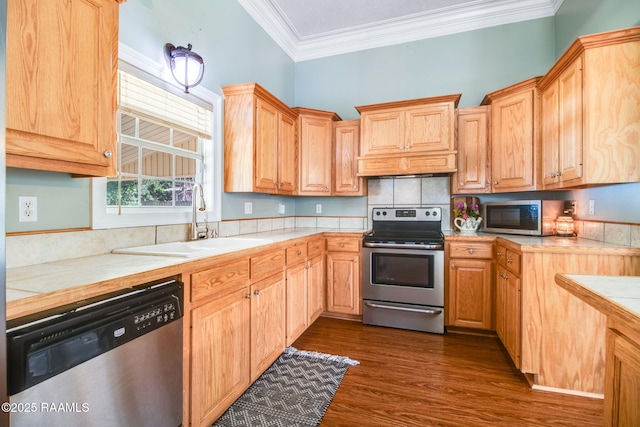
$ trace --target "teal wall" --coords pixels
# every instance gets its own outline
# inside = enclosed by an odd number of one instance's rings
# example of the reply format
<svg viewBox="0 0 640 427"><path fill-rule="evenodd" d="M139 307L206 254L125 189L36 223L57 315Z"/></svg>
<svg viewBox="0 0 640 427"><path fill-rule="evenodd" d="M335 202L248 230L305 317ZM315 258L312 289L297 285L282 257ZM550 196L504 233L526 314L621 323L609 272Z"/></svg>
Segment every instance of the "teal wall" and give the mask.
<svg viewBox="0 0 640 427"><path fill-rule="evenodd" d="M335 111L344 119L359 119L355 106L407 99L462 93L459 107L479 105L486 94L520 81L546 73L554 61L554 22L552 17L457 34L330 57L296 63L295 84L295 103L307 107Z"/></svg>
<svg viewBox="0 0 640 427"><path fill-rule="evenodd" d="M120 5L120 41L162 64L162 46L167 42L183 45L191 42L194 50L204 57L207 66L202 86L219 94L221 85L257 81L287 104L335 111L344 119L357 118L356 105L462 92L460 107L478 105L485 94L533 76L544 74L576 37L580 35L640 24L640 0L565 0L555 17L535 20L303 62L295 64L255 22L235 0L134 0ZM7 232L86 227L90 224L90 188L88 180L63 174L7 169ZM323 215L366 215L366 198L298 198L224 193L222 203L222 219L277 217L278 204L285 203L288 215L315 215L315 203L323 203ZM596 199L596 215L584 219L630 222L640 222L636 212L640 212L640 183L571 191L572 198L580 200ZM17 195L38 195L40 222L17 224ZM244 215L245 201L254 202L253 215ZM58 199L47 196L53 189L59 193Z"/></svg>

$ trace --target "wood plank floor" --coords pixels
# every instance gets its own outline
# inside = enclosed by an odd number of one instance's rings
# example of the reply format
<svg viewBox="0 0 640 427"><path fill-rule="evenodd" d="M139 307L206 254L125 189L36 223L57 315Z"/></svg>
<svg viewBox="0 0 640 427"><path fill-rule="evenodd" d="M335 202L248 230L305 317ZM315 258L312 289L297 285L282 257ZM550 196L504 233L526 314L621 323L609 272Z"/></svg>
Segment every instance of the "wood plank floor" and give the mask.
<svg viewBox="0 0 640 427"><path fill-rule="evenodd" d="M603 400L561 394L531 389L524 377L515 367L497 338L456 334L441 335L362 325L361 323L321 317L292 345L300 349L347 356L359 361L360 365L350 367L323 419L322 426L601 426L603 421Z"/></svg>

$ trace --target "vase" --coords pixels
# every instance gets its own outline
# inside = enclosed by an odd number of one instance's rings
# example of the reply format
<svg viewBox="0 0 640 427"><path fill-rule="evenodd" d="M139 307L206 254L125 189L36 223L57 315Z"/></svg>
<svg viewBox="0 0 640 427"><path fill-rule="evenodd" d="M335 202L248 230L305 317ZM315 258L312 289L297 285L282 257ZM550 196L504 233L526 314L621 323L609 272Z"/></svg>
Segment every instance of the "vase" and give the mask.
<svg viewBox="0 0 640 427"><path fill-rule="evenodd" d="M459 229L459 233L463 235L470 235L475 234L479 226L482 221L482 217L474 218L469 218L465 219L457 217L458 218L454 218L454 225Z"/></svg>

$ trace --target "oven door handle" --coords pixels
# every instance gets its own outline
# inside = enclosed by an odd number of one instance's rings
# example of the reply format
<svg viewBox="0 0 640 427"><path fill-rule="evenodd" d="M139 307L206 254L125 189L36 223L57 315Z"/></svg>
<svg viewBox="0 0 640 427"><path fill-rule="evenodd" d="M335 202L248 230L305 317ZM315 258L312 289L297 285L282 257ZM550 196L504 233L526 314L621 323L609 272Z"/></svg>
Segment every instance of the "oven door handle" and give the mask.
<svg viewBox="0 0 640 427"><path fill-rule="evenodd" d="M376 243L364 242L362 247L375 248L400 249L407 249L430 250L442 250L444 245L438 244L429 245L413 244L400 244L380 243Z"/></svg>
<svg viewBox="0 0 640 427"><path fill-rule="evenodd" d="M420 313L437 315L442 313L442 310L438 309L420 309L405 307L394 306L378 304L367 302L364 304L372 308L378 308L396 310L400 311L415 312Z"/></svg>

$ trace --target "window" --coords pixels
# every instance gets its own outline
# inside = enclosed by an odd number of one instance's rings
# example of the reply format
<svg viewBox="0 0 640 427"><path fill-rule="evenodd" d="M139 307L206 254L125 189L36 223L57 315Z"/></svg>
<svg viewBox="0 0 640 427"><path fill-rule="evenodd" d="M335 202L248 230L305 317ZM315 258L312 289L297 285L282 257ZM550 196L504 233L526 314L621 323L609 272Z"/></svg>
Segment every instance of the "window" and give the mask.
<svg viewBox="0 0 640 427"><path fill-rule="evenodd" d="M213 132L218 128L220 98L212 94L213 102L208 103L198 99L187 99L177 91L166 89L167 83L160 82L152 75L146 76L138 70L135 75L126 71L128 63L121 62L118 78L118 130L117 177L93 179L93 228L106 228L145 225L177 224L191 221L192 188L195 181L203 184L207 209L205 213L207 221L218 221L220 214L220 177L221 153L219 135Z"/></svg>

